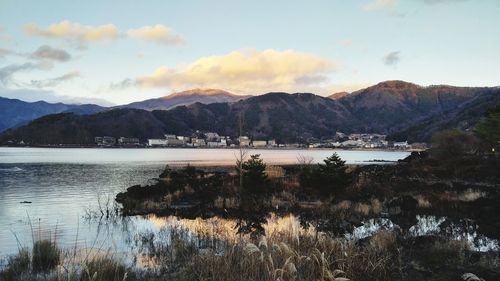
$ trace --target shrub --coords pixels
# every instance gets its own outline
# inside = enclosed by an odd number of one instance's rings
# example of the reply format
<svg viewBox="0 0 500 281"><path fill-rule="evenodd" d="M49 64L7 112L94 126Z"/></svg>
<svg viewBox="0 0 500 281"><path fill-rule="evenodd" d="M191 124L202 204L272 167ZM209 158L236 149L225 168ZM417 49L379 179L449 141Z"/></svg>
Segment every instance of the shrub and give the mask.
<svg viewBox="0 0 500 281"><path fill-rule="evenodd" d="M32 255L33 259L32 260L32 267L34 272L47 272L53 269L58 265L61 258L61 253L59 249L55 243L49 240L40 240L33 243Z"/></svg>
<svg viewBox="0 0 500 281"><path fill-rule="evenodd" d="M9 281L16 281L21 280L23 275L29 272L30 266L30 254L27 249L23 248L24 249L20 249L18 254L14 256L9 258L7 264L6 268L3 269L3 271L0 271L0 280Z"/></svg>
<svg viewBox="0 0 500 281"><path fill-rule="evenodd" d="M437 133L432 137L432 147L430 151L432 156L440 160L452 160L463 156L469 154L475 154L479 149L479 142L477 138L473 135L468 133L463 132L457 129L448 130Z"/></svg>
<svg viewBox="0 0 500 281"><path fill-rule="evenodd" d="M481 140L482 145L483 149L487 151L491 151L495 149L499 149L500 145L500 106L498 106L489 110L488 110L485 116L476 126L474 130L475 135Z"/></svg>
<svg viewBox="0 0 500 281"><path fill-rule="evenodd" d="M114 259L110 257L97 257L88 262L84 265L84 269L80 281L85 281L89 280L96 281L110 281L137 280L134 272L130 271L126 266Z"/></svg>

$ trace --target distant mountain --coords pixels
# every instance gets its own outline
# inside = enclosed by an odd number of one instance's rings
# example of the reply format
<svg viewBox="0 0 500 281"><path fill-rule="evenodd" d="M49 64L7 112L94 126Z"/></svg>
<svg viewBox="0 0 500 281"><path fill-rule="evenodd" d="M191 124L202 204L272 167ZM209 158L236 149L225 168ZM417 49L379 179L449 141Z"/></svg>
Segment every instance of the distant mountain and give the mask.
<svg viewBox="0 0 500 281"><path fill-rule="evenodd" d="M443 85L424 87L402 81L385 81L371 87L354 92L336 100L342 104L365 125L364 131L370 131L388 133L392 133L399 132L411 127L431 118L438 120L463 107L467 107L470 101L475 100L479 97L492 95L497 96L500 92L500 88L481 88L442 86ZM481 106L488 107L488 103L483 103Z"/></svg>
<svg viewBox="0 0 500 281"><path fill-rule="evenodd" d="M0 136L0 144L12 140L21 140L33 144L92 144L94 136L107 135L117 137L123 136L139 138L144 141L148 138L160 137L164 133L171 133L181 135L189 135L197 130L212 131L235 137L239 135L239 116L242 117L243 133L255 139L264 139L275 138L280 142L298 142L313 138L332 137L337 130L347 133L357 132L388 133L393 140L427 141L436 130L456 127L467 129L472 127L488 108L500 104L500 88L474 88L443 86L424 87L401 81L387 81L336 99L327 98L308 93L270 93L233 102L228 102L205 104L199 102L188 105L178 106L169 110L160 110L116 109L91 115L60 114L43 117L17 129L7 131Z"/></svg>
<svg viewBox="0 0 500 281"><path fill-rule="evenodd" d="M197 102L205 104L225 102L231 103L243 99L250 97L248 96L241 96L233 94L223 90L215 89L194 89L191 90L175 93L164 97L146 100L125 105L118 106L115 108L131 108L149 110L167 110L182 105L189 105Z"/></svg>
<svg viewBox="0 0 500 281"><path fill-rule="evenodd" d="M335 93L327 97L334 100L336 100L347 96L351 93L345 92L337 92L339 93Z"/></svg>
<svg viewBox="0 0 500 281"><path fill-rule="evenodd" d="M43 101L33 102L26 102L16 99L12 99L0 97L0 132L26 123L39 117L50 114L65 112L71 112L82 115L95 113L114 108L130 108L150 110L164 110L173 108L180 105L189 105L198 102L205 104L220 102L234 102L249 96L238 96L222 90L208 89L194 89L192 90L176 93L160 98L142 101L120 106L112 107L104 107L92 104L85 104L81 105L60 103L48 103Z"/></svg>
<svg viewBox="0 0 500 281"><path fill-rule="evenodd" d="M92 114L104 110L105 108L100 106L91 104L77 105L58 103L48 103L43 101L33 102L26 102L16 99L12 99L0 97L0 132L6 129L21 125L39 117L49 114L64 112L74 112L78 114Z"/></svg>

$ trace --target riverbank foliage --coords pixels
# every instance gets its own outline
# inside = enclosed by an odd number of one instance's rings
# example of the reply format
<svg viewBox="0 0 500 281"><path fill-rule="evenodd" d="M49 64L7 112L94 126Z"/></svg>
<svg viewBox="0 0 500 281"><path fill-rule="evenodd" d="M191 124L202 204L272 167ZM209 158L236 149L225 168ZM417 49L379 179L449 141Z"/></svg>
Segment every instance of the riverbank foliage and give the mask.
<svg viewBox="0 0 500 281"><path fill-rule="evenodd" d="M299 220L293 216L281 217L272 216L267 218L265 227L266 235L256 236L235 233L225 227L233 222L223 220L215 228L213 222L203 225L191 220L166 223L157 233L143 232L133 241L142 253L134 257L112 252L76 248L62 249L51 241L39 241L56 247L60 255L56 265L41 272L34 270L32 254L26 249L20 250L18 254L9 258L5 268L0 271L0 281L20 280L35 281L39 280L60 281L77 280L81 281L172 280L212 280L216 281L257 280L269 281L284 280L332 280L336 281L411 280L459 280L464 273L472 273L488 280L496 280L500 267L500 259L496 253L476 252L466 240L452 240L438 236L409 237L397 231L381 230L364 239L353 239L333 236L327 233L318 231L311 225L302 228ZM51 250L39 254L51 256Z"/></svg>

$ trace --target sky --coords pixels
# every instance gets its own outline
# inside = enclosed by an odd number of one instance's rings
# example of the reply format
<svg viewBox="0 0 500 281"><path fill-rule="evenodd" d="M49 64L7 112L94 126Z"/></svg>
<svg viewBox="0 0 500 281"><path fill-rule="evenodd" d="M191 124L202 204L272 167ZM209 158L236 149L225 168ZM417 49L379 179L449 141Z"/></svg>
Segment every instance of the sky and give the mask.
<svg viewBox="0 0 500 281"><path fill-rule="evenodd" d="M440 84L463 86L500 86L500 0L393 0L237 1L222 0L188 1L50 1L0 0L0 96L23 99L29 101L42 100L74 103L123 104L167 95L179 91L195 88L219 88L238 94L258 95L273 91L290 92L310 92L325 96L341 91L354 91L387 80L403 80L425 86Z"/></svg>

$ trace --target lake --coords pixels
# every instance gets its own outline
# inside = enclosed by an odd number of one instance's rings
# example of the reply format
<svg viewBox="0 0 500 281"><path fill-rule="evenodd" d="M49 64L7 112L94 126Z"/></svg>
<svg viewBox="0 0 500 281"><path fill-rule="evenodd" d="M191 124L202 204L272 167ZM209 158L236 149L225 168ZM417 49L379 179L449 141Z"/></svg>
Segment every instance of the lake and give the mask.
<svg viewBox="0 0 500 281"><path fill-rule="evenodd" d="M156 227L157 222L137 217L118 222L102 222L92 219L86 219L88 210L95 210L99 204L113 203L116 194L135 184L146 184L148 180L157 177L166 165L186 164L201 165L234 165L238 150L234 149L121 149L77 148L4 148L0 149L0 257L15 253L19 246L30 246L33 238L44 237L55 237L60 245L67 247L77 245L82 248L91 247L115 248L115 250L124 250L138 231ZM311 157L316 163L331 155L334 150L284 150L254 149L248 150L248 154L259 154L268 164L295 164L299 155ZM406 157L410 153L399 151L351 151L335 150L348 164L362 164L372 160L395 161ZM21 204L25 200L31 204Z"/></svg>

